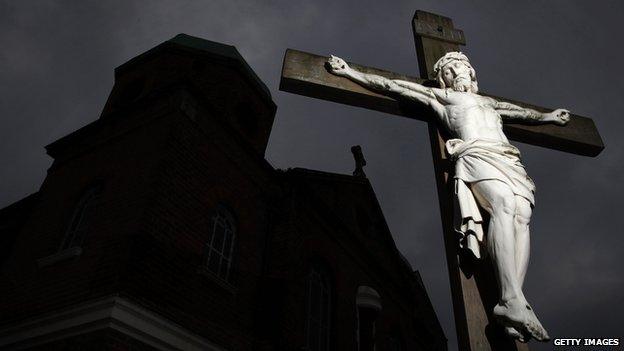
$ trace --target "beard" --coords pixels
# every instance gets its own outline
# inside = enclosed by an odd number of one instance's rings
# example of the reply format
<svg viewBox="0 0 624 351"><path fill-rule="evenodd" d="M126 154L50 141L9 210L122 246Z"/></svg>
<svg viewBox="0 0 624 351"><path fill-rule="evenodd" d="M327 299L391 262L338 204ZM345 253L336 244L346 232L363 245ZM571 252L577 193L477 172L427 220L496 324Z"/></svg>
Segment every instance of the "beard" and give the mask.
<svg viewBox="0 0 624 351"><path fill-rule="evenodd" d="M452 86L451 87L454 91L463 92L473 92L473 86L472 82L469 78L461 77L457 77L453 82Z"/></svg>

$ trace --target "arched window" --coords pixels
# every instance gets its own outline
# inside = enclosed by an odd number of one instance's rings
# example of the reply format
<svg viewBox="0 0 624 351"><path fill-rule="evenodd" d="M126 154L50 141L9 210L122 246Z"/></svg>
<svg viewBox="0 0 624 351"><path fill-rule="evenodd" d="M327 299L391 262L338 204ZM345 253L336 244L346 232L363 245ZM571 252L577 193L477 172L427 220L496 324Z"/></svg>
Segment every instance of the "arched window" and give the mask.
<svg viewBox="0 0 624 351"><path fill-rule="evenodd" d="M381 298L378 292L374 288L367 286L359 286L357 291L356 300L358 324L358 351L374 351L376 338L375 333L375 322L379 315L382 309Z"/></svg>
<svg viewBox="0 0 624 351"><path fill-rule="evenodd" d="M328 351L330 348L330 332L331 310L332 301L331 300L331 282L328 272L322 267L317 265L313 265L310 271L308 278L307 311L306 333L307 347L309 351Z"/></svg>
<svg viewBox="0 0 624 351"><path fill-rule="evenodd" d="M204 264L206 269L223 280L228 281L232 259L232 255L236 232L234 217L231 212L222 206L218 206L210 220L209 234L205 250L205 260Z"/></svg>
<svg viewBox="0 0 624 351"><path fill-rule="evenodd" d="M75 208L65 234L60 250L61 251L74 247L80 247L89 229L100 198L101 190L101 185L97 185L91 187L85 191L83 195L78 202Z"/></svg>

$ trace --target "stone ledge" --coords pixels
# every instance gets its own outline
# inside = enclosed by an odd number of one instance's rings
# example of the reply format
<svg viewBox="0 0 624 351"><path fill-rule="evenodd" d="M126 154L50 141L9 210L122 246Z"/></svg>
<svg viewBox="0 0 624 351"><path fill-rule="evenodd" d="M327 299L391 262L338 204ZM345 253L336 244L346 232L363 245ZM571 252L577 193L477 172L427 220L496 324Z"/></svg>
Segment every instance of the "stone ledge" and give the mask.
<svg viewBox="0 0 624 351"><path fill-rule="evenodd" d="M4 329L0 329L0 349L24 349L48 343L54 341L103 329L113 329L151 346L158 350L219 351L224 351L223 348L164 317L126 299L118 296L111 296L101 299L75 305L58 311L34 318Z"/></svg>

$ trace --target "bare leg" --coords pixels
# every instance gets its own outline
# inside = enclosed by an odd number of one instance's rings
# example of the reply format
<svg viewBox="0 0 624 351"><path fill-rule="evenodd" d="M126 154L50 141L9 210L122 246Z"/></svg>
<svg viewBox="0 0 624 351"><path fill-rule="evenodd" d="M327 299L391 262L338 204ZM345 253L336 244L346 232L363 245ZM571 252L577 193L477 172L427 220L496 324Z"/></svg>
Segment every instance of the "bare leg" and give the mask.
<svg viewBox="0 0 624 351"><path fill-rule="evenodd" d="M490 221L487 236L487 247L495 269L500 291L500 301L494 309L494 315L506 328L507 333L511 336L523 341L529 338L520 337L524 335L530 336L543 341L548 340L548 335L537 319L521 290L528 260L528 220L525 226L525 230L518 237L516 231L517 221L522 222L523 216L518 216L517 207L527 205L523 203L518 203L518 199L504 183L496 180L484 180L471 185L474 194L479 203L490 215ZM524 207L520 210L525 215Z"/></svg>
<svg viewBox="0 0 624 351"><path fill-rule="evenodd" d="M487 248L493 262L500 290L500 303L505 304L513 300L524 299L519 285L516 261L516 246L514 219L516 212L516 203L515 196L505 184L496 180L485 180L472 184L472 190L480 204L490 215L490 221L487 236Z"/></svg>
<svg viewBox="0 0 624 351"><path fill-rule="evenodd" d="M516 236L516 260L519 284L522 287L525 277L527 271L530 253L530 230L529 225L532 212L532 208L530 202L526 199L520 196L516 196L516 214L515 218ZM529 307L528 314L533 321L532 324L535 325L537 330L541 330L542 341L546 341L550 338L535 314L534 310L527 304Z"/></svg>
<svg viewBox="0 0 624 351"><path fill-rule="evenodd" d="M529 226L532 210L530 202L526 199L520 196L516 196L516 212L514 220L515 229L516 263L519 284L521 288L524 281L528 266L530 251L530 243Z"/></svg>
<svg viewBox="0 0 624 351"><path fill-rule="evenodd" d="M530 245L529 224L532 211L530 202L524 198L516 195L516 212L514 217L515 235L515 248L516 252L515 256L516 264L516 268L518 279L518 283L522 289L522 287L528 266ZM505 327L505 332L510 336L522 342L527 342L530 336L526 336L519 332L516 328L509 326Z"/></svg>

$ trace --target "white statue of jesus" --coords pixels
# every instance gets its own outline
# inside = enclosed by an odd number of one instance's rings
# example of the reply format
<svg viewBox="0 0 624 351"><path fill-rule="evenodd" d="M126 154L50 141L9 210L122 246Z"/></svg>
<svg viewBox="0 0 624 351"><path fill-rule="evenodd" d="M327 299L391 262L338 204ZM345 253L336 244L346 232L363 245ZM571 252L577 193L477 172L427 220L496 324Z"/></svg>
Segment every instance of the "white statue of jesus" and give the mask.
<svg viewBox="0 0 624 351"><path fill-rule="evenodd" d="M499 288L499 301L492 313L504 327L508 335L525 342L531 337L541 341L550 339L521 291L527 269L529 256L529 224L534 204L535 187L521 163L519 150L510 144L503 131L502 124L507 121L531 123L553 123L564 126L570 119L569 110L558 109L549 113L544 113L479 95L476 74L467 57L462 52L449 52L436 62L434 69L440 88L427 87L411 82L389 79L376 75L362 73L351 68L340 58L331 56L327 62L328 69L333 74L345 77L369 89L403 100L409 100L428 106L437 118L456 139L446 141L446 148L450 158L455 161L456 229L461 235L460 245L473 253L477 258L481 258L481 248L485 247L494 264ZM490 214L490 218L487 235L483 234L481 217L478 205Z"/></svg>

